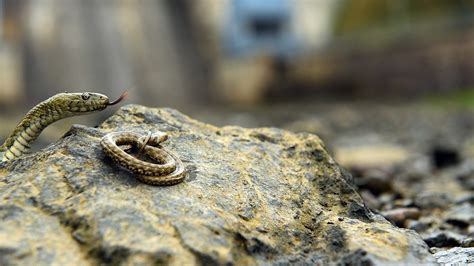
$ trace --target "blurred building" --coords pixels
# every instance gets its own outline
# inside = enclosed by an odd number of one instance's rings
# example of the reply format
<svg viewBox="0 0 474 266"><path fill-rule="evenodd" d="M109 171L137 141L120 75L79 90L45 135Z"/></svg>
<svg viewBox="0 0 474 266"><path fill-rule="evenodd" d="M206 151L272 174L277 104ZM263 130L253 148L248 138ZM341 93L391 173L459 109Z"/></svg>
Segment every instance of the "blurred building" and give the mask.
<svg viewBox="0 0 474 266"><path fill-rule="evenodd" d="M272 94L285 99L295 97L306 98L311 95L346 97L361 97L382 98L388 95L404 98L427 93L471 88L474 83L472 57L474 53L472 34L474 19L474 1L432 1L348 0L330 1L320 0L310 1L300 0L248 1L244 0L222 1L207 0L193 3L196 32L203 33L199 42L204 46L203 53L214 66L214 73L216 94L230 101L247 103L258 102Z"/></svg>
<svg viewBox="0 0 474 266"><path fill-rule="evenodd" d="M296 63L299 57L303 57L327 44L331 34L331 22L338 1L330 0L271 0L267 1L257 0L225 0L221 1L206 0L191 2L191 7L194 31L200 33L197 37L201 53L207 60L212 67L212 79L216 95L223 101L248 104L261 101L269 90L275 89L281 84L275 84L281 81L279 68Z"/></svg>

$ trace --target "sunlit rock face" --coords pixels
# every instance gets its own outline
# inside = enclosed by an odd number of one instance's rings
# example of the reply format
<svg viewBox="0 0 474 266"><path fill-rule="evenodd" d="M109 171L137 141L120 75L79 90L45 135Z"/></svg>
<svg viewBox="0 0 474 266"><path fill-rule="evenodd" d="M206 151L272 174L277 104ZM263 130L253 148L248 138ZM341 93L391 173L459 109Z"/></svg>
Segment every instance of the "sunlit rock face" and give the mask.
<svg viewBox="0 0 474 266"><path fill-rule="evenodd" d="M370 212L350 182L350 176L343 171L328 153L320 139L313 134L297 134L274 128L247 129L233 126L219 128L196 121L172 109L154 109L128 104L96 128L74 126L65 136L43 150L2 165L0 172L0 264L73 265L124 264L214 265L331 264L344 263L366 265L365 263L401 265L435 262L423 241L413 232L395 227L380 216ZM147 133L159 130L169 134L169 139L163 145L177 154L186 166L187 176L183 183L166 187L152 186L141 183L128 171L119 167L104 154L99 143L101 137L111 131L130 130Z"/></svg>

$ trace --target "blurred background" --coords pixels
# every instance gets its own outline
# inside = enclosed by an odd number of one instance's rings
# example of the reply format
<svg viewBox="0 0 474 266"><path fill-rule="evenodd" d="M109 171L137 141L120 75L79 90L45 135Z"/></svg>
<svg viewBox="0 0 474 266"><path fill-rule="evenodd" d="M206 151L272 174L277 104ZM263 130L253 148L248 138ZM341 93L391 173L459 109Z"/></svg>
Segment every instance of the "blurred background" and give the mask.
<svg viewBox="0 0 474 266"><path fill-rule="evenodd" d="M169 106L191 111L212 105L257 106L263 103L329 99L366 99L385 100L389 96L403 101L428 94L466 90L474 84L473 68L474 40L474 3L470 1L435 0L431 1L413 0L394 1L386 0L270 0L204 0L200 1L180 0L108 0L102 1L74 0L0 0L1 77L0 90L0 105L5 109L34 104L48 96L66 90L90 90L102 92L113 97L126 88L130 93L132 101L152 106Z"/></svg>
<svg viewBox="0 0 474 266"><path fill-rule="evenodd" d="M62 91L98 91L114 98L126 89L130 96L127 102L154 107L173 107L202 121L220 125L239 125L248 127L275 126L298 132L310 132L321 136L338 161L352 173L362 195L372 210L382 213L397 225L417 230L434 251L438 248L474 245L474 193L474 114L474 0L429 0L199 0L0 0L0 137L5 138L27 110L42 100ZM98 114L61 121L49 127L39 140L40 146L57 140L74 122L93 126L112 114L113 109Z"/></svg>

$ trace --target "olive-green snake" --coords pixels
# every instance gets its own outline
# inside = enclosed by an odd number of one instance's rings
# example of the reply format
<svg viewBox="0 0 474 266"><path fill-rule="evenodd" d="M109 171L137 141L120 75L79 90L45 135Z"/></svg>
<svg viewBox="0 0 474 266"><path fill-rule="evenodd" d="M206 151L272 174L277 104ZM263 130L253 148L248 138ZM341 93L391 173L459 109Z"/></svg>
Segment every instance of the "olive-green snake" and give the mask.
<svg viewBox="0 0 474 266"><path fill-rule="evenodd" d="M105 135L101 140L101 144L105 153L122 166L137 174L137 179L148 184L157 185L170 185L178 183L184 179L185 173L184 165L176 155L166 150L160 146L161 142L167 139L167 134L160 132L153 134L144 135L134 132L125 131L123 132L113 132ZM70 93L66 92L57 94L38 104L29 111L16 127L0 148L1 162L6 162L17 158L23 155L29 148L30 143L34 142L42 131L52 123L61 119L68 117L88 114L106 109L108 106L116 104L123 100L126 95L125 91L117 100L110 102L107 96L97 93L86 92L82 93ZM142 152L158 163L145 162L134 157L123 150L123 145L133 146L138 148L140 153Z"/></svg>

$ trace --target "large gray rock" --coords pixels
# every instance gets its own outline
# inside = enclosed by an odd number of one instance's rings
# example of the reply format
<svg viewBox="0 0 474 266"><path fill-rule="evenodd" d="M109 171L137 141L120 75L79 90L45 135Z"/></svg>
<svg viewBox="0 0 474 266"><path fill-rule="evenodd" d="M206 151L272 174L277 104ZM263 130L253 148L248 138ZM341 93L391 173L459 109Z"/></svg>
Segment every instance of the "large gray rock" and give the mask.
<svg viewBox="0 0 474 266"><path fill-rule="evenodd" d="M395 227L381 217L370 213L350 182L350 176L343 172L331 157L318 137L310 134L296 134L273 128L247 129L236 127L219 128L196 121L172 109L151 109L130 104L123 108L97 128L75 126L61 139L41 151L2 165L0 172L0 265L23 264L56 265L133 264L215 265L236 264L240 265L300 263L307 264L406 264L436 263L423 241L413 232ZM179 155L185 164L189 174L183 183L168 187L151 186L138 182L132 174L114 164L103 152L99 144L100 136L116 130L134 130L142 132L160 130L169 133L170 138L165 145Z"/></svg>

